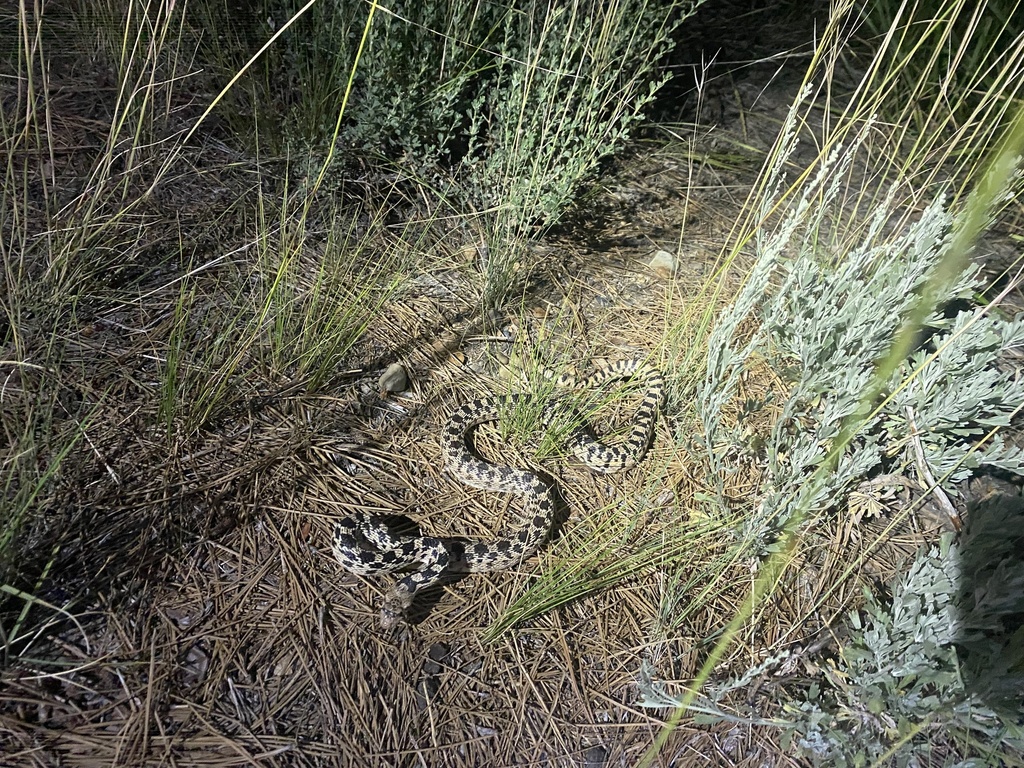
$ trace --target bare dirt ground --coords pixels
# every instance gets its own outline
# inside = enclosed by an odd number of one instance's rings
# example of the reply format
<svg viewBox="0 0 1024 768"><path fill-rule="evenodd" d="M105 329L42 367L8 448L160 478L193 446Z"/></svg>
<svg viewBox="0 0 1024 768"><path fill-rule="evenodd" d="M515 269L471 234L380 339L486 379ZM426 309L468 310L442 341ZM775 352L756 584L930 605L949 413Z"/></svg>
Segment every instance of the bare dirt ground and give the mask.
<svg viewBox="0 0 1024 768"><path fill-rule="evenodd" d="M438 258L393 299L351 354L351 365L329 393L307 394L299 382L252 380L250 394L212 426L169 450L155 425L153 340L167 337L175 292L159 274L149 276L155 295L60 324L67 346L68 413L84 401L107 403L103 423L89 428L41 504L47 509L34 550L57 553L40 577L40 597L52 605L74 604L4 660L0 740L7 765L75 765L631 766L638 763L664 725L667 711L641 708L636 683L641 660L656 661L661 672L685 681L701 663L701 640L714 636L743 593L724 590L710 608L666 630L659 607L667 579L655 567L516 624L491 642L485 632L545 573L549 578L593 562L575 555L607 529L643 528L603 553L605 560L669 528L685 497L701 490L701 475L674 446L694 425L676 384L656 432L647 468L600 479L561 459L544 463L563 495L563 520L552 542L517 571L464 578L418 602L416 620L399 642L378 627L378 613L389 579L363 579L343 573L328 551L331 520L359 509L410 517L427 532L489 538L516 526L515 503L465 488L441 469L438 436L450 411L473 396L515 388L516 355L562 352L585 372L592 360L667 354L660 341L692 305L716 261L799 83L809 43L793 39L792 18L753 15L744 22L765 37L765 54L785 49L797 54L742 67L727 59L708 70L696 120L679 142L658 131L618 164L599 195L538 251L546 255L519 312L479 317L473 238L458 230L438 246ZM685 723L671 734L655 765L792 765L770 729ZM197 221L214 209L225 222L245 203L244 173L209 174L208 197L197 201L195 181L179 196L171 184L159 204ZM810 596L792 595L765 637L749 637L733 661L756 663L759 648L811 637L815 628L797 626ZM253 235L252 221L194 234L197 252L243 254ZM907 530L868 566L885 579L930 531ZM394 361L410 374L410 389L394 396L379 392L377 376ZM658 248L679 255L678 273L668 279L645 266ZM679 116L693 120L696 94L679 90ZM715 556L714 527L707 527L706 548L693 556ZM834 548L848 547L850 531L834 531ZM757 479L749 475L733 489L738 499ZM781 386L771 371L753 389ZM221 298L212 293L196 303L213 307Z"/></svg>

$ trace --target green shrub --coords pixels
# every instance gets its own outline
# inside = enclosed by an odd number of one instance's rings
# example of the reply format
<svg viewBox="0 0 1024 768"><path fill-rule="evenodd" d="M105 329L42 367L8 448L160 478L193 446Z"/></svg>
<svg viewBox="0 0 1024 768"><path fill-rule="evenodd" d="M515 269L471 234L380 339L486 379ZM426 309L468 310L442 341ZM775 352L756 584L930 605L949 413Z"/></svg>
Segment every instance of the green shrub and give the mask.
<svg viewBox="0 0 1024 768"><path fill-rule="evenodd" d="M383 161L459 215L476 215L486 246L486 298L500 301L529 265L524 260L523 241L555 223L602 160L622 147L667 76L656 72L657 62L672 48L672 31L700 3L681 3L676 0L632 0L623 3L579 2L500 4L465 0L453 3L431 0L399 9L378 8L357 66L356 55L369 10L367 4L318 3L268 56L265 69L272 109L284 111L287 142L323 149L334 137L334 128L353 65L356 75L338 138L344 156ZM296 3L267 1L265 14L277 27L296 10Z"/></svg>

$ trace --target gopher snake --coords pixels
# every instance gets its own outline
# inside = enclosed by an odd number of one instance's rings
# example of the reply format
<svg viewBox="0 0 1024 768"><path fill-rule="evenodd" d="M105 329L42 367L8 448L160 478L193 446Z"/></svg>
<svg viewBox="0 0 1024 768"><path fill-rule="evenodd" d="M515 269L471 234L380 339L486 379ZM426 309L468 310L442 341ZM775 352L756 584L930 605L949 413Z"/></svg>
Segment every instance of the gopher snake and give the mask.
<svg viewBox="0 0 1024 768"><path fill-rule="evenodd" d="M489 543L418 536L394 536L381 518L369 516L344 518L335 524L332 549L336 559L346 570L363 576L416 569L399 580L387 595L381 614L382 626L391 627L398 623L418 592L441 581L447 572L490 572L510 569L534 553L541 545L551 526L555 504L551 485L532 471L488 463L475 456L466 445L467 432L482 423L499 419L502 412L529 400L524 394L479 398L456 409L444 430L443 447L446 468L466 485L483 490L516 494L523 498L525 524L510 538ZM585 426L572 429L564 443L575 456L597 473L613 473L632 467L645 456L663 394L662 373L641 361L625 360L605 365L581 382L563 376L556 385L584 390L614 379L639 378L646 382L646 393L635 414L633 427L623 445L609 446L598 441ZM541 420L548 426L558 409L555 400L544 407Z"/></svg>

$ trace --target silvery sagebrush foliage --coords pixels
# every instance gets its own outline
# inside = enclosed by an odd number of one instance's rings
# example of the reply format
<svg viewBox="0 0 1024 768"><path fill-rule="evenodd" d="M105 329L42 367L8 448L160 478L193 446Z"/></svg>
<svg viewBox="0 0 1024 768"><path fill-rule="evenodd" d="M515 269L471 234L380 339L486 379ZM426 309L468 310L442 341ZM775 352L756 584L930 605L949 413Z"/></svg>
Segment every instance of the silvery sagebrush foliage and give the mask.
<svg viewBox="0 0 1024 768"><path fill-rule="evenodd" d="M935 267L952 243L953 219L937 199L902 233L885 236L885 227L893 215L892 193L876 208L859 245L834 255L818 236L825 229L838 184L857 148L856 142L848 151L832 153L772 238L767 238L746 286L711 336L707 376L698 399L707 447L739 439L721 433L721 409L733 396L744 363L755 353L788 377L791 387L764 451L767 471L756 514L748 519L741 538L769 551L773 535L787 525L794 513L815 514L835 506L849 488L886 462L891 470L916 474L913 435L920 434L931 473L949 490L982 464L1024 474L1024 455L997 435L980 446L975 443L992 427L1005 426L1024 405L1024 380L1000 363L1011 349L1024 346L1024 318L1005 319L979 306L946 319L943 307L971 297L984 286L975 267L969 267L938 291L944 302L924 322L928 338L881 388L892 396L877 403L865 402L865 394L872 391L876 369L903 323L909 318ZM817 472L850 419L864 419L880 404L877 414L860 424L832 472ZM760 326L746 338L737 338L737 319L757 313ZM714 471L727 471L717 450L710 450L708 460Z"/></svg>
<svg viewBox="0 0 1024 768"><path fill-rule="evenodd" d="M893 583L891 600L883 601L866 591L864 610L850 613L840 654L822 671L827 685L813 685L806 699L784 705L783 747L799 751L816 765L865 765L887 755L892 765L1001 765L1002 749L1024 750L1024 722L1020 705L1024 691L1024 637L1012 628L1024 614L1024 566L1018 554L1024 539L1024 508L1021 497L1000 497L972 510L970 531L956 544L947 533L937 545L921 552L908 571ZM975 659L964 665L961 658L966 646ZM965 686L964 668L978 670ZM973 755L963 761L957 752ZM960 749L948 750L950 743L958 744Z"/></svg>
<svg viewBox="0 0 1024 768"><path fill-rule="evenodd" d="M744 343L739 343L739 329L762 303L783 247L788 243L798 222L794 213L786 217L784 226L764 242L760 228L756 234L759 256L729 309L721 314L711 332L708 344L707 374L702 388L697 397L698 412L702 422L706 444L710 449L707 456L714 476L729 471L718 452L713 449L719 434L723 408L735 395L746 364L754 353L764 345L763 333L759 327ZM798 108L810 95L811 89L807 85L791 107L781 133L777 148L766 174L771 184L761 199L760 216L763 220L780 196L786 161L796 148L798 141L796 132Z"/></svg>
<svg viewBox="0 0 1024 768"><path fill-rule="evenodd" d="M690 707L697 722L731 722L779 729L783 748L822 766L864 766L888 757L887 766L955 765L961 768L999 765L1003 749L1024 750L1024 628L1024 565L1018 553L1024 544L1024 500L1019 495L998 497L973 507L966 535L956 544L948 533L936 545L921 551L907 572L892 583L890 599L880 599L866 590L864 609L852 612L838 634L844 639L838 654L820 667L820 680L806 687L803 696L785 701L778 716L766 717L761 706L724 698L777 671L788 677L791 655L786 649L730 680L708 686ZM638 677L642 706L661 708L681 706L681 700L656 680L654 667L645 661Z"/></svg>
<svg viewBox="0 0 1024 768"><path fill-rule="evenodd" d="M894 393L890 406L886 407L882 428L885 441L892 444L915 428L921 434L924 458L937 481L949 494L956 494L958 485L983 464L1019 475L1024 474L1024 456L1020 447L1009 442L1000 433L977 445L994 428L1008 427L1024 402L1024 383L1018 375L1001 366L1001 359L1007 350L1024 345L1024 316L1006 320L984 315L978 310L960 312L950 321L940 323L945 330L933 336L926 349L915 351L903 369L906 386ZM901 462L913 463L909 445L903 448Z"/></svg>
<svg viewBox="0 0 1024 768"><path fill-rule="evenodd" d="M757 238L758 256L746 284L711 335L706 377L697 399L712 475L730 472L727 445L742 446L742 429L724 426L723 409L736 396L743 367L764 359L791 384L764 450L765 472L754 513L743 517L736 544L755 557L771 553L781 532L843 509L843 498L856 483L882 471L934 479L948 494L982 465L1024 475L1022 451L991 430L1008 425L1024 405L1024 381L1007 357L1024 345L1024 318L1005 318L983 306L965 309L985 285L972 265L943 285L932 284L934 271L953 244L956 222L938 199L924 209L916 222L893 234L895 187L876 207L856 245L837 248L829 238L844 213L835 206L837 186L858 147L856 139L848 150L832 152L776 229ZM789 745L819 765L861 765L887 754L896 765L923 765L931 756L928 736L947 729L1024 749L1020 704L1024 687L1023 567L1020 562L1024 514L1019 511L1004 518L995 546L1004 546L1001 560L990 553L977 560L992 570L983 580L965 564L976 547L968 531L957 548L949 539L925 553L893 587L892 605L867 593L864 614L851 613L839 659L827 667L801 698L785 702L782 723L759 712L719 706L725 695L788 663L784 650L728 682L707 686L691 708L706 719L781 727ZM939 305L925 318L916 347L884 383L875 381L878 366L921 295L939 295ZM680 705L656 682L654 668L646 664L638 680L645 705L659 707ZM852 426L852 440L828 466L834 444ZM984 749L961 766L999 763ZM984 685L965 690L962 673L971 668ZM978 611L979 595L990 596L1001 608ZM977 645L964 666L955 651L972 643ZM993 623L1003 628L1004 644L992 643ZM795 141L789 133L779 145L790 153Z"/></svg>
<svg viewBox="0 0 1024 768"><path fill-rule="evenodd" d="M795 509L810 513L834 505L851 484L862 479L886 459L890 469L917 475L912 435L920 434L931 473L950 491L981 464L1022 473L1021 451L997 436L979 447L975 444L991 427L1006 426L1024 404L1024 380L1000 363L1011 349L1024 345L1024 322L1021 318L1005 319L980 307L959 312L951 321L941 317L942 306L926 319L924 331L932 336L898 368L882 390L893 394L880 403L879 414L859 426L853 440L823 483L807 484L848 419L865 417L878 404L864 402L864 393L871 391L876 365L911 312L933 268L950 245L953 222L937 200L904 233L877 245L870 242L850 252L838 265L822 264L811 250L803 250L793 262L782 267L787 277L763 313L771 348L769 357L792 372L793 386L772 433L766 457L769 471L759 517L773 526L783 526ZM984 286L972 265L941 291L945 304L967 299ZM886 213L884 209L876 216L879 226Z"/></svg>

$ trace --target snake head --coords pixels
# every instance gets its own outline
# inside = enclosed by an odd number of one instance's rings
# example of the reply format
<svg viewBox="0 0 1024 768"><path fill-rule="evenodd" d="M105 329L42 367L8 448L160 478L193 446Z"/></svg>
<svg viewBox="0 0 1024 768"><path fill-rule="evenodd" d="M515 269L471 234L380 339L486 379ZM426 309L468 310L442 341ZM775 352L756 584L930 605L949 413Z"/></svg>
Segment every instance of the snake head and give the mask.
<svg viewBox="0 0 1024 768"><path fill-rule="evenodd" d="M412 603L413 596L406 587L404 581L398 581L386 596L381 611L380 623L383 630L392 631L406 624L406 612Z"/></svg>

